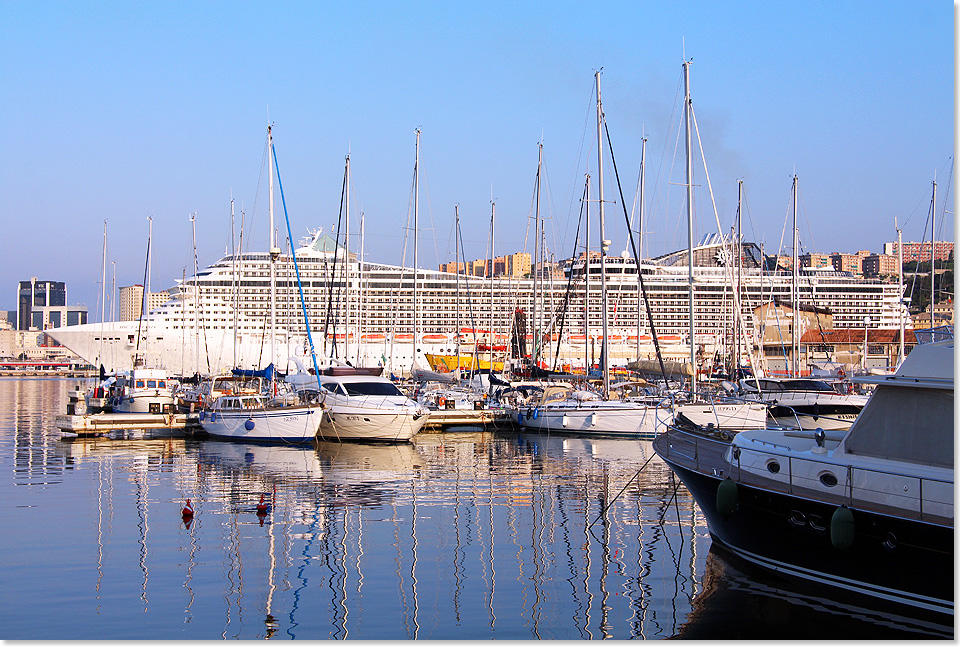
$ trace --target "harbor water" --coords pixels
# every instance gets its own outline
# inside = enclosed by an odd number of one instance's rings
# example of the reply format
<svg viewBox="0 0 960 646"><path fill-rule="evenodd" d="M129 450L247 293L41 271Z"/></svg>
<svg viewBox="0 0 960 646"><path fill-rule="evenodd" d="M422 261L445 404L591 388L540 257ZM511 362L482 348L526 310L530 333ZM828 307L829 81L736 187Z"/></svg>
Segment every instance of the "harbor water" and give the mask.
<svg viewBox="0 0 960 646"><path fill-rule="evenodd" d="M418 435L412 444L378 445L323 442L307 447L270 446L191 439L178 432L132 432L96 439L63 440L53 423L75 381L49 378L1 378L0 383L0 494L3 498L0 628L1 639L524 639L807 638L854 639L953 637L952 628L917 623L866 603L784 581L735 561L713 547L702 514L646 441L578 438L473 428ZM180 513L189 498L195 511L191 520ZM258 512L261 494L269 509Z"/></svg>

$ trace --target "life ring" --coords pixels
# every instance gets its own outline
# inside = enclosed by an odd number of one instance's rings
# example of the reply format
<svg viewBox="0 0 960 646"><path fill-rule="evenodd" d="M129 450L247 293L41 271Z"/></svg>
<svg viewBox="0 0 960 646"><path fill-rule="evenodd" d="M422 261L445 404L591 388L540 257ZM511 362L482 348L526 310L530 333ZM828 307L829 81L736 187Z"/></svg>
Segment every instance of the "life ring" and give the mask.
<svg viewBox="0 0 960 646"><path fill-rule="evenodd" d="M843 379L846 375L845 376L845 371L841 368L839 368L837 373L839 378Z"/></svg>
<svg viewBox="0 0 960 646"><path fill-rule="evenodd" d="M446 398L442 396L438 398L438 406L441 408L445 407L446 403Z"/></svg>

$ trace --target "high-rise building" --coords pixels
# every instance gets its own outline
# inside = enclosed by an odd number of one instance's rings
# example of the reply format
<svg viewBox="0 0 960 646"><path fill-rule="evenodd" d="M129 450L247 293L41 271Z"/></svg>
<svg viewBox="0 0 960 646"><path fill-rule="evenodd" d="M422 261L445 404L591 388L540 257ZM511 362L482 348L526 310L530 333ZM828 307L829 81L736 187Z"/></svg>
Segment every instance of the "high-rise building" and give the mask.
<svg viewBox="0 0 960 646"><path fill-rule="evenodd" d="M86 306L67 306L66 286L64 282L56 281L40 281L34 276L28 281L20 281L18 287L16 322L18 330L44 330L63 326L85 324L87 320Z"/></svg>
<svg viewBox="0 0 960 646"><path fill-rule="evenodd" d="M139 319L142 313L144 294L144 289L141 284L134 285L120 288L118 296L119 304L119 321L130 321ZM146 299L146 311L150 311L160 306L170 299L170 293L165 292L149 292Z"/></svg>
<svg viewBox="0 0 960 646"><path fill-rule="evenodd" d="M930 259L931 242L928 241L924 242L903 242L903 262L928 262ZM936 243L936 251L935 258L938 260L948 260L954 249L954 242L938 241ZM883 253L890 255L898 255L898 242L889 242L884 244Z"/></svg>

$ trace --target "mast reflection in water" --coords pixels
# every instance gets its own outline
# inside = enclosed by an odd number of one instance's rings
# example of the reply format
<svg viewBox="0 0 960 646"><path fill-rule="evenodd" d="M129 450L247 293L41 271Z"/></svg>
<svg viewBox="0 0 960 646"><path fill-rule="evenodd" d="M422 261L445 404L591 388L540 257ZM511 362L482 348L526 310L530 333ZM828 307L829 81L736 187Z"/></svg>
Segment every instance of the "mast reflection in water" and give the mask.
<svg viewBox="0 0 960 646"><path fill-rule="evenodd" d="M710 614L731 576L729 569L717 568L701 513L646 442L474 431L420 435L410 445L319 444L314 447L265 446L135 433L113 438L61 441L52 421L65 407L69 380L0 380L0 493L9 503L0 535L9 552L0 569L4 583L0 610L0 639L190 638L409 639L619 639L722 635L721 624L767 626L766 637L802 637L802 625L783 634L782 624L759 623L748 603ZM831 609L823 614L836 637L910 636L889 625ZM789 616L795 605L763 590L764 614L775 608ZM192 519L179 513L188 497L194 506ZM262 494L270 508L257 509Z"/></svg>

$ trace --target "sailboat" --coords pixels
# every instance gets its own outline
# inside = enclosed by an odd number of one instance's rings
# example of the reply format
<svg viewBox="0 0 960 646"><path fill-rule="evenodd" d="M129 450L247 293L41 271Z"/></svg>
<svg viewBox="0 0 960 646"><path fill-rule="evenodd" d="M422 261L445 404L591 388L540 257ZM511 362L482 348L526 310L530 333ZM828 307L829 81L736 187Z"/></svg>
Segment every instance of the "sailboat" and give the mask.
<svg viewBox="0 0 960 646"><path fill-rule="evenodd" d="M697 346L695 340L695 305L693 239L693 191L691 125L693 111L689 80L689 61L684 61L683 66L685 92L684 105L686 168L686 201L688 232L688 332L690 347L690 364L693 368L689 383L690 389L687 402L675 404L674 411L677 419L684 420L697 426L716 429L724 433L749 429L763 429L766 425L767 409L764 403L729 397L708 397L697 391ZM735 306L740 304L735 300Z"/></svg>
<svg viewBox="0 0 960 646"><path fill-rule="evenodd" d="M146 367L147 346L146 341L148 335L144 333L142 337L144 342L143 352L135 354L132 368L101 383L100 387L110 395L109 402L114 413L173 413L176 408L176 399L175 392L179 384L164 368ZM149 301L150 285L150 273L152 257L152 216L149 221L145 274L145 288L142 295L140 325L147 325L146 305ZM141 336L138 330L138 349Z"/></svg>
<svg viewBox="0 0 960 646"><path fill-rule="evenodd" d="M218 397L200 412L200 422L203 429L210 436L234 440L269 442L302 443L315 441L320 424L322 405L316 402L311 402L294 393L283 390L284 386L277 382L275 367L271 363L262 376L266 381L266 388L254 393L231 391ZM268 126L267 135L268 141L270 252L270 320L271 343L270 356L276 356L274 351L276 323L276 263L281 251L277 246L274 222L274 198L273 175L276 159L272 136L272 126Z"/></svg>
<svg viewBox="0 0 960 646"><path fill-rule="evenodd" d="M602 132L603 118L600 88L600 71L595 72L596 85L598 164L598 185L600 252L602 342L600 360L603 384L601 393L576 388L568 383L546 385L540 394L531 398L518 414L518 420L523 428L532 430L623 437L653 437L659 427L673 418L667 401L655 396L647 400L628 400L610 399L610 374L607 349L609 336L607 316L606 255L610 242L605 238L604 202L602 164L603 156L603 141ZM589 280L592 260L588 243L584 259L584 276ZM589 192L589 174L586 180L585 200ZM589 312L589 288L584 308Z"/></svg>

